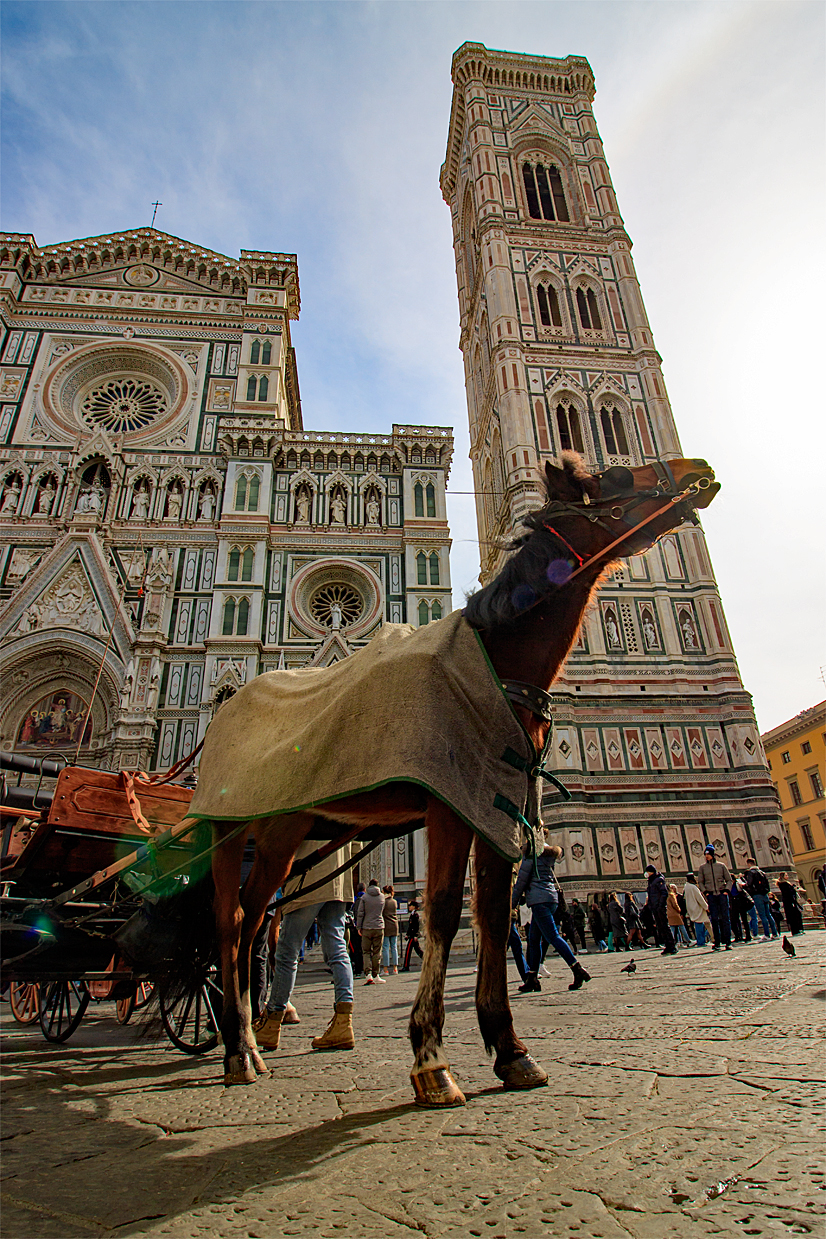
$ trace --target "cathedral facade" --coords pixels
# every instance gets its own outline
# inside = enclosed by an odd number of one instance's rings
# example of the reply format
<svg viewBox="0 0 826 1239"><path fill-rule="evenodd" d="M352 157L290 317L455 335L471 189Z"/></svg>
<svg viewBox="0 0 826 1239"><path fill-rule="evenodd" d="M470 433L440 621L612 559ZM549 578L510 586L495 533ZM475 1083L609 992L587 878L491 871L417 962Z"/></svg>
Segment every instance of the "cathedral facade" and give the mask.
<svg viewBox="0 0 826 1239"><path fill-rule="evenodd" d="M499 570L503 546L528 510L541 506L543 464L566 450L577 450L594 471L613 465L635 466L682 455L677 431L592 107L596 87L588 61L517 55L466 42L453 56L453 100L441 186L452 220L483 581ZM703 533L687 524L645 554L622 563L600 591L554 691L555 731L552 766L574 796L565 806L549 796L543 814L565 856L558 871L575 893L640 887L643 867L650 862L676 877L700 863L707 840L732 870L740 870L749 854L769 869L789 867L791 856L749 696L742 685Z"/></svg>
<svg viewBox="0 0 826 1239"><path fill-rule="evenodd" d="M387 435L305 431L290 326L301 306L295 255L242 251L237 261L150 228L39 248L32 236L0 234L0 635L2 639L0 741L3 751L60 757L112 769L167 770L196 747L219 703L264 670L327 665L363 646L383 622L426 624L451 610L446 484L454 446L450 428L394 425ZM421 843L411 837L383 847L381 878L412 887L423 879Z"/></svg>

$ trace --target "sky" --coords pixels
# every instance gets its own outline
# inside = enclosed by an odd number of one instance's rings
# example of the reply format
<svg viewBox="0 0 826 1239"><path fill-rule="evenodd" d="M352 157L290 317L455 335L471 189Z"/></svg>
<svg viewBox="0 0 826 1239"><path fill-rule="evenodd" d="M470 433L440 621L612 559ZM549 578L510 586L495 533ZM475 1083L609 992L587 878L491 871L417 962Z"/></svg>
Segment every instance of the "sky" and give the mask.
<svg viewBox="0 0 826 1239"><path fill-rule="evenodd" d="M153 201L161 200L156 227L235 258L242 247L298 254L302 316L293 326L305 427L384 434L393 422L452 425L457 443L449 490L472 490L450 215L438 189L450 111L452 52L466 40L525 54L586 56L597 78L596 114L685 454L707 458L723 488L702 518L742 674L763 731L824 699L823 383L815 373L823 337L824 37L826 6L804 0L731 3L726 0L538 0L531 2L240 0L99 0L93 3L4 0L0 13L2 52L0 229L34 234L39 245L150 225ZM450 495L454 606L476 586L479 564L472 496Z"/></svg>

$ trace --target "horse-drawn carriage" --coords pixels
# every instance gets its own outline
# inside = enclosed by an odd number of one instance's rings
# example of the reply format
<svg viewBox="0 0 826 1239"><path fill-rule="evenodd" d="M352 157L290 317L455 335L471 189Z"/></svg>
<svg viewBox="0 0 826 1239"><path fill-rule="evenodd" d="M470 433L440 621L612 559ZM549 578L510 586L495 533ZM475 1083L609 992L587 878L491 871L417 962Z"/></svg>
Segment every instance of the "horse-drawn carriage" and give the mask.
<svg viewBox="0 0 826 1239"><path fill-rule="evenodd" d="M3 973L13 1015L21 1024L38 1022L45 1039L64 1043L78 1027L91 1002L114 1001L118 1021L125 1025L134 1010L148 1002L156 977L136 971L123 957L115 940L118 930L148 902L185 884L198 869L199 833L196 822L183 823L192 795L192 788L123 771L111 772L16 754L2 754L0 767L18 775L18 786L4 787L2 854L0 858L0 944ZM162 986L159 993L160 1016L169 1039L184 1052L201 1054L217 1044L222 998L219 975L208 960L189 992L167 1001ZM22 773L37 774L38 782L34 790L19 786ZM42 791L43 778L57 779L52 790Z"/></svg>

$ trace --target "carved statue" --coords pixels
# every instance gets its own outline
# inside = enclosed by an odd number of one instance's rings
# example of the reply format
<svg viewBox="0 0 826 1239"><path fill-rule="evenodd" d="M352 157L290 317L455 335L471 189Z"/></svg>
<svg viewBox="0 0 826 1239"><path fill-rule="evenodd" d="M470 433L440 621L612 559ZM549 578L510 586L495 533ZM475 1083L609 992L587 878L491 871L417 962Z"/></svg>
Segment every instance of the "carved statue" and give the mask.
<svg viewBox="0 0 826 1239"><path fill-rule="evenodd" d="M150 500L150 495L148 489L142 487L134 492L133 497L130 516L130 520L141 521L145 521L148 516Z"/></svg>
<svg viewBox="0 0 826 1239"><path fill-rule="evenodd" d="M366 505L367 519L367 524L371 526L376 526L379 524L380 506L374 495L371 495Z"/></svg>
<svg viewBox="0 0 826 1239"><path fill-rule="evenodd" d="M337 491L332 498L331 503L331 509L332 515L331 524L340 526L345 524L346 505L339 492Z"/></svg>
<svg viewBox="0 0 826 1239"><path fill-rule="evenodd" d="M199 507L198 520L206 522L213 520L215 509L215 497L211 489L206 488L201 497Z"/></svg>
<svg viewBox="0 0 826 1239"><path fill-rule="evenodd" d="M36 514L43 516L50 515L55 498L57 489L54 481L50 474L40 481L36 502Z"/></svg>
<svg viewBox="0 0 826 1239"><path fill-rule="evenodd" d="M183 496L180 490L177 486L171 486L168 492L167 509L164 520L178 522L180 518L183 500Z"/></svg>
<svg viewBox="0 0 826 1239"><path fill-rule="evenodd" d="M331 627L332 631L336 631L340 630L342 626L343 614L342 608L338 602L333 602L330 609L331 619Z"/></svg>
<svg viewBox="0 0 826 1239"><path fill-rule="evenodd" d="M156 584L168 585L171 580L172 575L171 558L169 550L164 547L158 547L153 550L147 574L147 581Z"/></svg>
<svg viewBox="0 0 826 1239"><path fill-rule="evenodd" d="M302 488L297 494L296 499L297 519L298 523L305 524L309 523L310 500L306 490Z"/></svg>
<svg viewBox="0 0 826 1239"><path fill-rule="evenodd" d="M0 514L11 514L16 512L21 492L21 487L16 477L17 476L13 476L8 483L4 492Z"/></svg>

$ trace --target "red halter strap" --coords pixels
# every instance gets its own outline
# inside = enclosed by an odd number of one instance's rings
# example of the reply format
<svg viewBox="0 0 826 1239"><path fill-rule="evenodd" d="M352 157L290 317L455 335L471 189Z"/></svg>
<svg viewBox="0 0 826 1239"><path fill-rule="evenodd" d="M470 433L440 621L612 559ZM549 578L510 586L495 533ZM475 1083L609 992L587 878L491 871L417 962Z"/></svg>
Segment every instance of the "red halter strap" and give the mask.
<svg viewBox="0 0 826 1239"><path fill-rule="evenodd" d="M585 561L563 536L554 528L545 522L543 522L544 528L553 534L571 553L576 558L581 568Z"/></svg>

